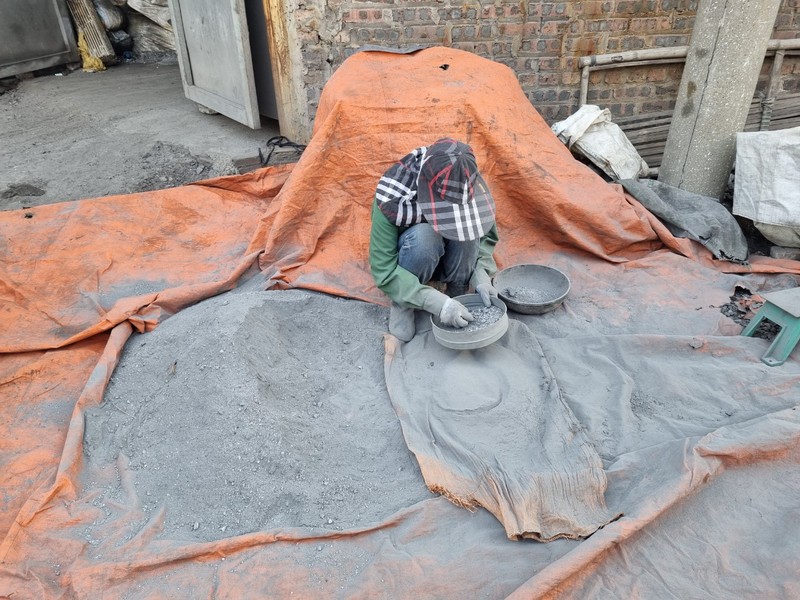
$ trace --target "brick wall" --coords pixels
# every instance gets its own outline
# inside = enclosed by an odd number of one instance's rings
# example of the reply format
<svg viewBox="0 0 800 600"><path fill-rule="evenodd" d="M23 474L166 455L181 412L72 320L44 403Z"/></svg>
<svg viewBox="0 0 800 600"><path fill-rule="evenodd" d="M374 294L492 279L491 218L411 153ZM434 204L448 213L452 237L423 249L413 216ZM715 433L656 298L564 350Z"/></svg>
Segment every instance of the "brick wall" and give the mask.
<svg viewBox="0 0 800 600"><path fill-rule="evenodd" d="M698 0L581 0L554 2L531 0L485 2L440 0L359 1L329 0L300 0L295 16L300 37L310 110L312 118L323 86L333 71L361 46L369 44L394 47L441 44L473 52L513 68L529 100L550 124L569 115L577 109L581 76L577 64L580 56L629 50L689 45ZM588 101L609 108L615 117L672 110L682 71L682 64L592 71ZM800 38L800 0L782 0L773 38ZM784 91L800 92L800 57L787 55L784 61ZM763 86L770 67L766 60L761 80Z"/></svg>

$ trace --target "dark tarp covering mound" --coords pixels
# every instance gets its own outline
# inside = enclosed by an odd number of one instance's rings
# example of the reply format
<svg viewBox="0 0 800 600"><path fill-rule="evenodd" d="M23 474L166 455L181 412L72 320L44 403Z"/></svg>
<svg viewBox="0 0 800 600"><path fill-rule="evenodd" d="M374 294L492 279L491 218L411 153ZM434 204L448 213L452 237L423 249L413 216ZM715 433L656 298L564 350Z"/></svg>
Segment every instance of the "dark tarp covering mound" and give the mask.
<svg viewBox="0 0 800 600"><path fill-rule="evenodd" d="M430 598L799 597L800 545L797 492L800 487L800 411L796 410L800 373L797 353L781 367L769 368L758 360L768 346L767 340L740 336L741 327L721 312L738 286L755 293L797 287L800 262L754 257L743 266L716 260L702 244L679 238L618 185L609 185L573 158L522 94L512 70L465 52L435 47L409 55L364 51L348 59L332 77L320 100L313 138L297 164L156 192L60 204L0 214L0 473L0 596L13 598L310 597ZM602 463L607 481L605 500L609 513L623 515L584 540L512 541L494 515L481 508L472 513L435 494L364 527L338 530L299 524L206 541L168 534L162 524L168 505L144 519L133 472L121 464L99 473L85 459L82 446L87 410L104 405L104 391L131 335L139 335L201 300L243 284L312 290L352 299L386 304L372 283L367 264L369 217L375 183L389 164L413 148L446 135L471 143L497 203L500 267L527 262L554 265L569 275L573 289L560 309L542 316L513 316L535 336L565 404ZM119 488L117 501L98 503L101 485ZM373 399L390 401L386 387L372 386ZM325 393L349 393L345 380ZM292 334L311 335L313 324ZM203 480L190 482L203 494Z"/></svg>

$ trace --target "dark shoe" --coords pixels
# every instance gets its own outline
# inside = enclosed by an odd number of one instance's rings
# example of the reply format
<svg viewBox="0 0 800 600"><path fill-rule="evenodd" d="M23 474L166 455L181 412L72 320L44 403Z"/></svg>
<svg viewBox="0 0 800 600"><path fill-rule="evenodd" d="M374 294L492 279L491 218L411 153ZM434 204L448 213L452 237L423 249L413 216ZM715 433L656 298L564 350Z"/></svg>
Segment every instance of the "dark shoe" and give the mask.
<svg viewBox="0 0 800 600"><path fill-rule="evenodd" d="M415 334L415 309L402 307L395 303L392 303L390 311L389 324L389 332L402 341L407 342L411 340Z"/></svg>

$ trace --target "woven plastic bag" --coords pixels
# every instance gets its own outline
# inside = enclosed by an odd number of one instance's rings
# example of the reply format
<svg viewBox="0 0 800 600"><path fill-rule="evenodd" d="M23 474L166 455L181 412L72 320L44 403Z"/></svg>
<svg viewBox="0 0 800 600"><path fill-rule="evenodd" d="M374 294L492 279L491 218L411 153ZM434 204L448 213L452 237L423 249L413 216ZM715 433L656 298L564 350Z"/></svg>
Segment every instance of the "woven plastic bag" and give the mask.
<svg viewBox="0 0 800 600"><path fill-rule="evenodd" d="M619 126L611 121L609 109L602 109L594 105L585 105L565 120L553 124L551 128L561 141L567 145L571 151L587 158L613 180L636 179L647 175L649 168Z"/></svg>
<svg viewBox="0 0 800 600"><path fill-rule="evenodd" d="M756 228L772 243L785 247L800 247L800 127L777 131L739 132L736 137L736 159L734 185L733 214L752 220Z"/></svg>

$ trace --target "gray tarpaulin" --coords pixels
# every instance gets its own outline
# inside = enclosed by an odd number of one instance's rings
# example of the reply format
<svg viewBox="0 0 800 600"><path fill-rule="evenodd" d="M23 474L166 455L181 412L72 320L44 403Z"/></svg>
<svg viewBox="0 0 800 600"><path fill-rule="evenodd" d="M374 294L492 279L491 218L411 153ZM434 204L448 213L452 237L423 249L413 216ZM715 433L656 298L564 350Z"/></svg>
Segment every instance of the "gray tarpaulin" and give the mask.
<svg viewBox="0 0 800 600"><path fill-rule="evenodd" d="M627 179L619 182L624 188L650 211L661 219L673 235L694 240L704 245L718 259L744 263L748 257L748 248L747 241L739 225L733 216L718 200L687 191L655 180L645 179L639 180Z"/></svg>
<svg viewBox="0 0 800 600"><path fill-rule="evenodd" d="M465 507L483 506L502 522L509 539L529 538L544 541L560 538L582 539L613 519L602 498L607 484L600 457L563 398L560 388L537 339L525 325L513 321L502 340L486 348L463 351L447 349L435 340L429 328L404 345L391 335L386 338L386 379L390 397L400 420L406 442L418 461L428 488Z"/></svg>

